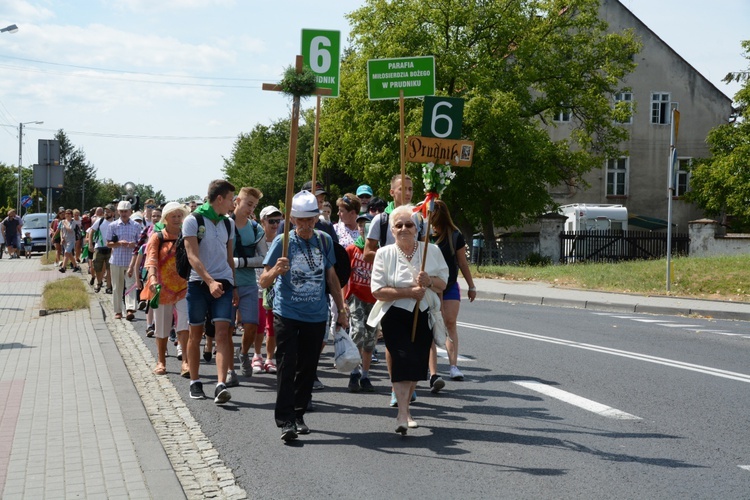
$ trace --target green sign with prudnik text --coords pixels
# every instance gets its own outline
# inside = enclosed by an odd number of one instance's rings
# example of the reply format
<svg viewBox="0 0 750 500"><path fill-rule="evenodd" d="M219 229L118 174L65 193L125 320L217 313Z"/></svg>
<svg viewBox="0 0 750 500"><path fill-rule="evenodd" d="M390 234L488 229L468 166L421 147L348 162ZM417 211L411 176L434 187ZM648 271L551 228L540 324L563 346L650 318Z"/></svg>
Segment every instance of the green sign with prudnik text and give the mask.
<svg viewBox="0 0 750 500"><path fill-rule="evenodd" d="M372 59L367 61L368 79L368 95L370 100L387 99L396 99L400 97L400 91L403 91L404 97L422 97L435 94L435 67L434 56L420 56L412 57L385 59Z"/></svg>
<svg viewBox="0 0 750 500"><path fill-rule="evenodd" d="M330 97L338 97L340 92L340 31L302 29L302 38L301 53L305 65L309 66L315 74L318 88L327 88L331 89Z"/></svg>

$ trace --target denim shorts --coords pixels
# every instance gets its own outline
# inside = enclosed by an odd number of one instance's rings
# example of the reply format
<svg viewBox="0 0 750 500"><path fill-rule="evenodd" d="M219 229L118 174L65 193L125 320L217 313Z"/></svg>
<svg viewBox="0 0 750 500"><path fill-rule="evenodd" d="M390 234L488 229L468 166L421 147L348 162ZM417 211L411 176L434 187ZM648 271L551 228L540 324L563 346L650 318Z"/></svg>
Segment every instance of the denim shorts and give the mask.
<svg viewBox="0 0 750 500"><path fill-rule="evenodd" d="M259 318L258 303L258 289L256 285L250 285L237 287L239 295L239 307L233 307L232 318L236 318L236 313L239 309L240 317L241 324L253 324L258 325Z"/></svg>
<svg viewBox="0 0 750 500"><path fill-rule="evenodd" d="M233 287L228 281L222 280L224 291L222 296L218 298L214 298L210 293L208 285L201 281L189 281L187 295L189 324L193 326L204 324L209 311L211 312L212 322L223 321L232 323L232 309Z"/></svg>

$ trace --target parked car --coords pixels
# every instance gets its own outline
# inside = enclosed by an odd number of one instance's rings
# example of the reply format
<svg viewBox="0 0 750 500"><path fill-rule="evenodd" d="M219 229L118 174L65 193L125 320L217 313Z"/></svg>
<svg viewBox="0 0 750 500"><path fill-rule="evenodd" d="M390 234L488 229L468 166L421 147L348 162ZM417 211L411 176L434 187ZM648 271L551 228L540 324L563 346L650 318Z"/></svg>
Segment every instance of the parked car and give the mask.
<svg viewBox="0 0 750 500"><path fill-rule="evenodd" d="M28 231L32 238L32 252L44 252L46 248L47 236L50 225L56 216L55 214L33 213L28 213L23 216L22 238Z"/></svg>

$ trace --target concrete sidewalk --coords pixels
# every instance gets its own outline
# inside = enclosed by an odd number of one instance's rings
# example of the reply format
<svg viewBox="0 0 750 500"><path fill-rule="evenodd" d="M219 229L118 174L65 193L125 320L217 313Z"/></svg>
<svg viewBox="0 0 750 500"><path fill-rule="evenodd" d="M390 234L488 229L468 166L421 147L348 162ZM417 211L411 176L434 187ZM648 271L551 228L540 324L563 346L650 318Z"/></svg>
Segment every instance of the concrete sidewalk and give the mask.
<svg viewBox="0 0 750 500"><path fill-rule="evenodd" d="M0 497L5 499L26 498L185 498L186 496L148 417L113 340L97 302L92 295L91 309L40 315L42 291L46 283L77 273L60 273L51 266L41 266L39 258L10 260L6 255L0 262L0 281L4 284L0 297L0 445Z"/></svg>
<svg viewBox="0 0 750 500"><path fill-rule="evenodd" d="M498 279L480 279L474 278L478 299L500 300L509 302L568 307L574 307L613 312L662 314L687 316L694 315L717 319L750 321L750 303L742 302L703 300L679 297L653 296L604 292L557 287L546 283L526 281L513 281ZM463 278L458 278L464 297L467 286Z"/></svg>

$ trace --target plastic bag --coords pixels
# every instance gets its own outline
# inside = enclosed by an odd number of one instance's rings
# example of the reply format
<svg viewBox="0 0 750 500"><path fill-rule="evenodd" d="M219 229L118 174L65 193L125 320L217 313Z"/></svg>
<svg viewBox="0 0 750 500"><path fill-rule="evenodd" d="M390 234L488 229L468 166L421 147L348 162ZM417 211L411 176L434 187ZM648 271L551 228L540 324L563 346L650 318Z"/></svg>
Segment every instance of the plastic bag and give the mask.
<svg viewBox="0 0 750 500"><path fill-rule="evenodd" d="M340 327L336 330L334 338L335 358L336 369L342 373L349 373L360 365L362 360L359 350L351 338L343 328Z"/></svg>

